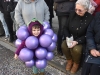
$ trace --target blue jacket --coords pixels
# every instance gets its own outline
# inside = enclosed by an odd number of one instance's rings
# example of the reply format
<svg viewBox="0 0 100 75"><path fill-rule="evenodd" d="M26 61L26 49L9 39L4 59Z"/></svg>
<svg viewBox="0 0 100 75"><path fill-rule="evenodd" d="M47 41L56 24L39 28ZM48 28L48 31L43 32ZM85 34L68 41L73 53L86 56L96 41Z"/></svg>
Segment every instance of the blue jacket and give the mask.
<svg viewBox="0 0 100 75"><path fill-rule="evenodd" d="M85 62L91 63L100 64L100 57L95 57L90 54L90 50L92 49L96 49L96 50L100 51L100 12L99 12L97 13L96 14L96 15L93 20L89 26L87 30L86 38L87 42L87 54L88 54L86 59Z"/></svg>

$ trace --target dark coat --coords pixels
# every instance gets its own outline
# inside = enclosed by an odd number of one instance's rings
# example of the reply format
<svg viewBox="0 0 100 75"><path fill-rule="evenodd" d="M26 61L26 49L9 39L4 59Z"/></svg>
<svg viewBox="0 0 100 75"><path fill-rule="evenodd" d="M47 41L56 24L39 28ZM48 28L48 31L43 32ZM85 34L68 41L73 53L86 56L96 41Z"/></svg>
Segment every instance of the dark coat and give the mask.
<svg viewBox="0 0 100 75"><path fill-rule="evenodd" d="M69 15L69 13L75 9L75 2L78 0L69 1L71 0L54 0L55 3L57 3L56 10L56 15L59 16L64 16Z"/></svg>
<svg viewBox="0 0 100 75"><path fill-rule="evenodd" d="M54 17L53 8L53 6L54 0L44 0L49 8L50 16L52 19Z"/></svg>
<svg viewBox="0 0 100 75"><path fill-rule="evenodd" d="M87 12L86 12L84 16L80 17L82 16L77 15L75 11L73 12L71 12L69 16L69 19L67 25L65 25L64 30L64 36L66 37L70 37L72 34L75 42L76 41L80 44L85 44L86 42L86 34L87 28L91 21L93 17L92 15Z"/></svg>
<svg viewBox="0 0 100 75"><path fill-rule="evenodd" d="M9 0L11 1L7 0L0 0L0 10L3 14L4 12L4 15L9 15L11 11L12 12L13 11L15 7L14 4L14 0Z"/></svg>
<svg viewBox="0 0 100 75"><path fill-rule="evenodd" d="M95 17L89 26L87 30L87 35L86 33L87 38L86 36L87 42L87 53L88 55L85 61L86 62L91 63L100 64L100 57L95 57L90 54L90 50L92 49L96 49L96 50L100 51L100 12L96 13L96 16Z"/></svg>

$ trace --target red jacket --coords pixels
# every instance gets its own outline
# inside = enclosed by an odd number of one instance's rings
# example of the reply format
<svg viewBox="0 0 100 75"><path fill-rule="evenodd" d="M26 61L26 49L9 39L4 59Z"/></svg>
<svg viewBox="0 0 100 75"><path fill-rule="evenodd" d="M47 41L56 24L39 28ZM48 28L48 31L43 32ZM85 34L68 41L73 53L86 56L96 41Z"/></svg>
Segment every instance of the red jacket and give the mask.
<svg viewBox="0 0 100 75"><path fill-rule="evenodd" d="M94 14L99 11L100 11L100 0L94 0L94 1L97 5L97 7L94 12Z"/></svg>

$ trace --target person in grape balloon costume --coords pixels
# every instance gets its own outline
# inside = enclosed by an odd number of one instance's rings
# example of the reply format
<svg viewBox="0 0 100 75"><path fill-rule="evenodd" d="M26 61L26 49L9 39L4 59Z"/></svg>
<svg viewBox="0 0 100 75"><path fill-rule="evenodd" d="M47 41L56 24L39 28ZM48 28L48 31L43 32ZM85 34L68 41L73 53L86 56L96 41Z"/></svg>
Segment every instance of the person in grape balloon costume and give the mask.
<svg viewBox="0 0 100 75"><path fill-rule="evenodd" d="M41 37L39 36L43 34L43 26L40 22L36 20L37 21L33 22L32 21L29 23L28 30L30 34L30 36L35 36L37 38ZM25 47L25 41L23 41L19 47L17 49L15 53L15 54L14 58L17 59L21 50L21 49ZM38 71L39 69L37 67L33 66L33 75L38 75ZM44 69L40 69L40 75L44 75ZM31 41L30 40L30 42L31 42Z"/></svg>

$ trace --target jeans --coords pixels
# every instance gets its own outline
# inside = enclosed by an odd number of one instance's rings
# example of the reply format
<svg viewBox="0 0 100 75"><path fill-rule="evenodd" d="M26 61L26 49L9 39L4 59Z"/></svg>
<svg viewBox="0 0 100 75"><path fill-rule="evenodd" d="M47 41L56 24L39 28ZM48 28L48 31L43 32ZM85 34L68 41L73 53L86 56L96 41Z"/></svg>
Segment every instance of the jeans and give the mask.
<svg viewBox="0 0 100 75"><path fill-rule="evenodd" d="M2 14L0 10L0 20L3 26L5 32L6 38L9 34L10 36L7 25L4 18L4 14L3 13Z"/></svg>
<svg viewBox="0 0 100 75"><path fill-rule="evenodd" d="M37 71L44 72L44 69L39 69L34 66L33 67L33 73L36 74L39 72Z"/></svg>
<svg viewBox="0 0 100 75"><path fill-rule="evenodd" d="M9 42L13 42L14 41L14 37L13 34L14 36L13 29L13 22L11 18L10 12L5 11L4 16L4 18L7 24L10 36Z"/></svg>

